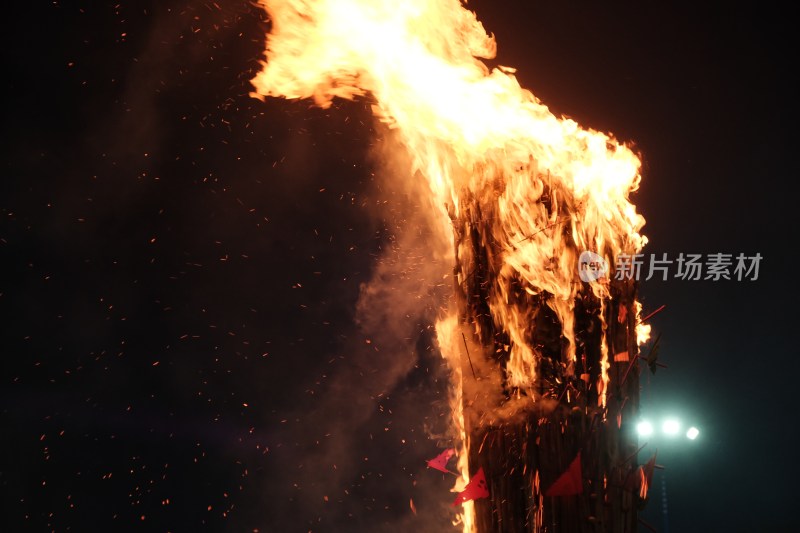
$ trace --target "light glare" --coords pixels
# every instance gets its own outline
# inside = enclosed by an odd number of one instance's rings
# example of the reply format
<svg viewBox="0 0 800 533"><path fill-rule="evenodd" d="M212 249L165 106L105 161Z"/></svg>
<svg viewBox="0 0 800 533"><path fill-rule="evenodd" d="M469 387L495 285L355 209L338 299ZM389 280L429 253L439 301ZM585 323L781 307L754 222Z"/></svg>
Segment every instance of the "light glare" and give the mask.
<svg viewBox="0 0 800 533"><path fill-rule="evenodd" d="M651 423L647 421L642 421L637 424L637 431L639 435L644 436L650 436L653 432L653 427Z"/></svg>
<svg viewBox="0 0 800 533"><path fill-rule="evenodd" d="M680 428L680 424L678 420L674 419L669 419L664 422L662 428L664 433L668 435L675 435L679 432Z"/></svg>
<svg viewBox="0 0 800 533"><path fill-rule="evenodd" d="M695 440L698 436L699 434L699 430L695 427L690 427L686 433L686 437L691 440Z"/></svg>

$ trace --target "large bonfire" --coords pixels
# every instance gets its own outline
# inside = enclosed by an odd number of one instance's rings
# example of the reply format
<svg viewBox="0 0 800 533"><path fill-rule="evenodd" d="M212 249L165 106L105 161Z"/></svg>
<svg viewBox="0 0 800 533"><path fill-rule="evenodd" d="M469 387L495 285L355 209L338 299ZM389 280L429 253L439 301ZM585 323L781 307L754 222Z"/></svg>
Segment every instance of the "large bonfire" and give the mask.
<svg viewBox="0 0 800 533"><path fill-rule="evenodd" d="M555 117L532 93L520 87L512 68L489 69L481 60L495 57L496 43L473 14L457 0L261 0L271 22L263 68L253 81L255 97L311 98L321 107L329 106L334 98L370 98L376 116L396 131L414 164L408 175L425 181L441 232L451 235L455 282L453 304L437 323L439 345L452 370L452 406L460 477L454 490L462 490L479 469L486 477L489 498L464 501L457 522L467 531L636 531L636 505L646 490L644 475L635 466L636 438L630 428L638 410L638 347L650 334L640 319L635 280L628 276L615 277L616 258L638 253L647 240L639 233L645 221L628 199L640 182L640 160L632 150L606 134L582 128L572 120ZM575 476L575 464L580 474L572 487L562 491L565 472ZM594 259L588 276L582 276L582 251Z"/></svg>

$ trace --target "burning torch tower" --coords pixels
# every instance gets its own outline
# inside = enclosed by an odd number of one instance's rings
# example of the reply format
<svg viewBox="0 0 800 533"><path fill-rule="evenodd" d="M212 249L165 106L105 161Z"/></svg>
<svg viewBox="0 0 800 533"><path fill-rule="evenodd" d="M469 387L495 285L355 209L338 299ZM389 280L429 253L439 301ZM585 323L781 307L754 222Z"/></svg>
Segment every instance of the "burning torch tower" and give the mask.
<svg viewBox="0 0 800 533"><path fill-rule="evenodd" d="M499 194L467 195L461 215L453 218L456 255L455 278L459 324L463 343L461 367L463 417L470 472L483 468L491 497L474 502L474 530L480 532L636 532L639 494L635 465L637 439L633 425L638 407L637 322L636 282L628 275L610 279L607 263L597 254L583 254L571 238L572 225L580 224L580 212L570 212L569 203L554 203L554 182L540 175L542 186L538 203L552 223L538 230L543 237L526 236L524 240L563 240L561 252L574 259L575 276L568 300L556 301L557 297L507 268L504 238L496 236ZM542 270L557 269L560 257L540 257ZM518 380L519 370L536 377L531 380ZM604 285L600 296L590 287L594 282ZM499 179L492 187L503 187L504 181ZM573 331L565 336L565 322ZM558 316L566 307L567 317ZM544 250L559 250L546 245Z"/></svg>
<svg viewBox="0 0 800 533"><path fill-rule="evenodd" d="M572 120L556 117L518 82L511 68L490 69L480 60L495 57L496 42L460 0L261 0L271 21L263 69L253 78L254 97L313 98L317 105L327 108L334 98L370 98L376 116L396 132L396 138L413 163L408 175L425 183L433 220L447 246L433 252L451 257L454 267L454 303L437 324L438 344L452 371L453 438L461 474L453 490L459 491L482 469L490 496L463 503L459 519L465 532L635 532L641 473L634 467L636 439L632 428L638 406L637 348L647 337L648 329L640 324L635 275L615 276L622 257L636 255L647 241L639 232L645 222L627 198L640 184L640 160L634 152L605 133L584 129Z"/></svg>

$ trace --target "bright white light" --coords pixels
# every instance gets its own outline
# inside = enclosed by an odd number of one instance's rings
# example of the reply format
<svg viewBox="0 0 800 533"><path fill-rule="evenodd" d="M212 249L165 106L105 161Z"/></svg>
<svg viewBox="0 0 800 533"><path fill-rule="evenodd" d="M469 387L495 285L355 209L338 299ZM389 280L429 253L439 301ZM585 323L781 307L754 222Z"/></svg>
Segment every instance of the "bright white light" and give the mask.
<svg viewBox="0 0 800 533"><path fill-rule="evenodd" d="M686 437L691 440L693 440L697 438L699 434L699 430L695 427L690 427L686 433Z"/></svg>
<svg viewBox="0 0 800 533"><path fill-rule="evenodd" d="M647 421L642 421L637 424L637 431L639 435L644 436L650 436L653 432L653 427L651 423Z"/></svg>
<svg viewBox="0 0 800 533"><path fill-rule="evenodd" d="M662 428L664 433L668 435L676 435L680 430L680 422L676 419L668 419L664 421Z"/></svg>

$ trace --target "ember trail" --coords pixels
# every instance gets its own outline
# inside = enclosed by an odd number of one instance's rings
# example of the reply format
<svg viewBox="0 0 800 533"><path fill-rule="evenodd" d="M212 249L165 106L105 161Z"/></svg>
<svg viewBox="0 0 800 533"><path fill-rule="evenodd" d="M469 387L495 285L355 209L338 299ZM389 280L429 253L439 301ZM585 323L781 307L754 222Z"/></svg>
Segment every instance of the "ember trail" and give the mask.
<svg viewBox="0 0 800 533"><path fill-rule="evenodd" d="M649 327L642 323L636 280L599 277L585 281L579 277L579 254L590 249L613 270L615 257L639 254L647 240L640 232L645 221L628 198L639 186L641 162L633 150L604 133L585 129L572 120L556 117L532 93L520 86L511 67L489 69L481 60L495 57L496 43L475 16L457 0L415 0L402 3L370 0L260 1L272 21L262 71L252 80L256 97L307 98L326 108L334 98L367 98L373 103L374 115L394 131L413 163L406 178L425 181L436 226L453 246L437 253L449 253L455 271L451 304L436 324L439 347L451 370L453 445L458 463L454 524L469 532L636 531L638 509L646 497L654 462L636 466L639 346L649 338Z"/></svg>

